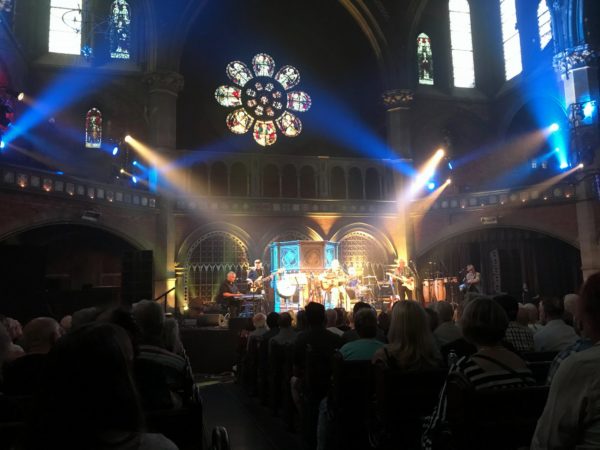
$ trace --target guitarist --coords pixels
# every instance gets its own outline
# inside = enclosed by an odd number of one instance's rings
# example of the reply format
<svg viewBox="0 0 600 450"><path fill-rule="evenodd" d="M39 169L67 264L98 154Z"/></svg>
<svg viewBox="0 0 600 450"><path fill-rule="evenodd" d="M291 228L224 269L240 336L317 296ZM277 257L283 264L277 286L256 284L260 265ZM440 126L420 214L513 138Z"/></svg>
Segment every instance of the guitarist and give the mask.
<svg viewBox="0 0 600 450"><path fill-rule="evenodd" d="M249 271L247 277L247 281L251 288L260 286L262 291L262 281L265 274L263 269L262 262L259 258L254 261L254 266L249 268Z"/></svg>
<svg viewBox="0 0 600 450"><path fill-rule="evenodd" d="M408 266L406 264L405 260L401 259L398 259L398 265L393 273L395 279L398 287L397 291L401 300L413 300L413 291L406 286L405 282L407 281L411 282L410 284L414 285L415 275L413 270Z"/></svg>

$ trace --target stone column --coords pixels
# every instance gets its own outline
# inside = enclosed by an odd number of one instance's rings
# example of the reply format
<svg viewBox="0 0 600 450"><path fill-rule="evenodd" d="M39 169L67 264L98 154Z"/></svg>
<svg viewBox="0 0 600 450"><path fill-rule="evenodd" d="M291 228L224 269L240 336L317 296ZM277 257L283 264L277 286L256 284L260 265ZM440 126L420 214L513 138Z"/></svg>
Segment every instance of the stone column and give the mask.
<svg viewBox="0 0 600 450"><path fill-rule="evenodd" d="M407 261L416 257L414 253L414 235L408 226L409 222L409 204L407 200L408 178L398 169L402 164L410 162L412 157L410 149L411 140L410 125L410 106L413 100L413 92L408 89L387 90L383 95L383 102L387 112L386 116L387 128L387 145L399 156L394 169L394 183L396 191L398 206L398 222L397 233L394 237L396 249L399 256Z"/></svg>
<svg viewBox="0 0 600 450"><path fill-rule="evenodd" d="M176 147L176 109L177 97L183 86L183 78L180 74L173 72L155 72L146 75L142 80L148 86L147 109L149 124L149 144L153 150L164 155L173 154ZM159 175L158 182L158 192L160 196L159 213L157 219L156 241L154 250L155 284L155 297L162 294L176 285L175 263L176 251L175 219L173 210L174 200L173 194L161 180ZM168 303L172 309L175 305L175 292L168 296ZM181 309L185 306L181 300L177 305ZM154 167L154 171L160 168Z"/></svg>
<svg viewBox="0 0 600 450"><path fill-rule="evenodd" d="M585 168L577 173L577 223L582 262L582 271L584 278L600 270L600 159L598 155L600 148L600 140L598 134L598 101L599 97L597 60L599 56L589 45L585 44L562 51L554 57L554 67L561 77L565 103L568 109L570 129L570 160L572 165L583 163ZM593 109L592 115L587 118L585 112L589 103Z"/></svg>

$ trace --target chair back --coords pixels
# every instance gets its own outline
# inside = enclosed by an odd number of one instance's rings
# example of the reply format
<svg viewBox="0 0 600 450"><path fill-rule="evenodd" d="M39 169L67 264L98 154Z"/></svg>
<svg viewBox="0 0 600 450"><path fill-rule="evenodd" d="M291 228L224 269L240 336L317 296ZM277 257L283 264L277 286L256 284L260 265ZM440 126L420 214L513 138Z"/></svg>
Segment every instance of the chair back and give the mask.
<svg viewBox="0 0 600 450"><path fill-rule="evenodd" d="M549 361L553 361L556 356L557 356L558 352L527 352L522 354L523 360L530 362Z"/></svg>

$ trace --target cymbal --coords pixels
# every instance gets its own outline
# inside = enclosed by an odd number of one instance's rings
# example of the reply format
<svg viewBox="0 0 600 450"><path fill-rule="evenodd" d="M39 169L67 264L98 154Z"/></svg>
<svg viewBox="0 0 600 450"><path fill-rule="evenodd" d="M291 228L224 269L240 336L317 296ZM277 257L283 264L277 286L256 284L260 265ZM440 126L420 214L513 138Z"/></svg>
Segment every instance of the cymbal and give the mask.
<svg viewBox="0 0 600 450"><path fill-rule="evenodd" d="M362 277L365 278L375 279L378 277L371 275L367 275Z"/></svg>

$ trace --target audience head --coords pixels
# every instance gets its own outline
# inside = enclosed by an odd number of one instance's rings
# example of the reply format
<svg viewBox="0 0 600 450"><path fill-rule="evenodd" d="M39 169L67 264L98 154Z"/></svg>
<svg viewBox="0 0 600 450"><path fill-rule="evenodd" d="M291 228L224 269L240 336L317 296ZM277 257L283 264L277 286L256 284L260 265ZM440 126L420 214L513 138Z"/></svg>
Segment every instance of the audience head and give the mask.
<svg viewBox="0 0 600 450"><path fill-rule="evenodd" d="M438 301L435 305L435 312L437 312L437 316L440 324L447 322L452 322L454 315L454 310L452 306L449 302L445 301Z"/></svg>
<svg viewBox="0 0 600 450"><path fill-rule="evenodd" d="M540 318L542 323L546 323L552 320L561 319L563 318L564 310L564 305L562 299L555 297L543 297L540 306Z"/></svg>
<svg viewBox="0 0 600 450"><path fill-rule="evenodd" d="M176 319L172 317L167 317L165 320L163 331L163 337L165 348L169 351L173 353L179 354L183 354L183 346L180 337L179 325Z"/></svg>
<svg viewBox="0 0 600 450"><path fill-rule="evenodd" d="M337 320L338 316L336 311L332 309L327 309L325 315L326 313L326 325L328 328L331 327L335 327L337 323Z"/></svg>
<svg viewBox="0 0 600 450"><path fill-rule="evenodd" d="M579 297L579 295L572 293L568 294L566 294L563 299L563 304L565 312L569 312L572 316L575 316L576 312L576 305L578 301Z"/></svg>
<svg viewBox="0 0 600 450"><path fill-rule="evenodd" d="M510 321L516 321L519 309L519 304L516 298L508 294L501 294L493 297L493 301L494 300L503 308L507 315Z"/></svg>
<svg viewBox="0 0 600 450"><path fill-rule="evenodd" d="M161 305L156 302L148 300L141 300L133 305L133 315L140 330L143 343L150 343L156 345L160 345L162 342L162 337L165 319L165 316Z"/></svg>
<svg viewBox="0 0 600 450"><path fill-rule="evenodd" d="M427 313L427 317L429 325L430 328L432 332L439 326L439 317L437 312L431 308L425 308L425 312Z"/></svg>
<svg viewBox="0 0 600 450"><path fill-rule="evenodd" d="M539 313L538 309L536 305L532 303L526 303L523 307L525 310L527 314L528 318L528 322L531 324L535 324L538 322L539 318Z"/></svg>
<svg viewBox="0 0 600 450"><path fill-rule="evenodd" d="M5 327L12 342L15 342L21 338L23 334L22 327L19 321L15 319L8 317L4 317L2 322Z"/></svg>
<svg viewBox="0 0 600 450"><path fill-rule="evenodd" d="M354 321L355 329L360 338L365 339L372 339L376 337L377 331L377 319L375 311L371 309L366 309L362 308L354 316Z"/></svg>
<svg viewBox="0 0 600 450"><path fill-rule="evenodd" d="M354 304L352 312L353 313L353 317L356 317L357 312L362 309L372 309L370 304L367 303L363 301L359 301Z"/></svg>
<svg viewBox="0 0 600 450"><path fill-rule="evenodd" d="M28 322L23 331L24 341L24 348L27 353L48 353L60 337L61 333L60 327L58 323L55 319L47 317L39 317Z"/></svg>
<svg viewBox="0 0 600 450"><path fill-rule="evenodd" d="M266 327L266 323L267 317L262 313L258 313L253 316L253 317L252 321L255 328L262 328Z"/></svg>
<svg viewBox="0 0 600 450"><path fill-rule="evenodd" d="M133 346L134 352L136 352L140 341L140 329L135 319L131 310L122 306L119 306L107 309L100 314L96 320L100 322L108 322L119 326L126 331Z"/></svg>
<svg viewBox="0 0 600 450"><path fill-rule="evenodd" d="M401 366L405 366L432 365L435 360L437 355L433 335L429 326L429 320L424 308L419 303L412 301L397 301L394 305L391 312L391 320L388 335L389 349Z"/></svg>
<svg viewBox="0 0 600 450"><path fill-rule="evenodd" d="M89 448L102 448L107 444L102 441L105 433L112 431L138 431L141 426L141 410L131 371L133 359L133 350L127 334L122 328L112 324L99 322L80 327L61 338L48 354L46 374L42 379L35 419L33 424L35 433L30 437L49 447L60 445L64 449Z"/></svg>
<svg viewBox="0 0 600 450"><path fill-rule="evenodd" d="M519 304L519 307L517 315L517 322L523 326L527 326L529 322L529 313L527 308L525 308L525 305Z"/></svg>
<svg viewBox="0 0 600 450"><path fill-rule="evenodd" d="M280 328L284 328L286 329L291 327L292 323L292 315L287 312L283 312L285 313L280 314L278 322L278 324Z"/></svg>
<svg viewBox="0 0 600 450"><path fill-rule="evenodd" d="M326 322L324 305L314 302L310 302L306 305L305 310L306 323L309 328L320 328L324 327Z"/></svg>
<svg viewBox="0 0 600 450"><path fill-rule="evenodd" d="M583 285L581 291L580 296L577 302L576 317L581 324L583 334L594 342L600 341L600 272L590 276Z"/></svg>
<svg viewBox="0 0 600 450"><path fill-rule="evenodd" d="M304 331L307 327L306 312L303 310L301 310L296 313L295 318L295 325L296 331Z"/></svg>
<svg viewBox="0 0 600 450"><path fill-rule="evenodd" d="M485 297L480 297L470 301L466 306L461 321L462 332L465 339L476 346L492 346L499 345L503 339L509 322L507 314L504 310L495 300Z"/></svg>
<svg viewBox="0 0 600 450"><path fill-rule="evenodd" d="M338 326L347 326L348 319L347 314L347 313L344 308L336 308L334 309L337 315L337 319L336 324Z"/></svg>
<svg viewBox="0 0 600 450"><path fill-rule="evenodd" d="M381 329L381 330L385 333L386 337L390 327L390 317L389 313L385 312L381 312L378 317L378 324Z"/></svg>
<svg viewBox="0 0 600 450"><path fill-rule="evenodd" d="M71 321L71 325L70 329L73 330L90 323L94 322L100 313L101 311L96 307L89 307L77 311L73 313Z"/></svg>
<svg viewBox="0 0 600 450"><path fill-rule="evenodd" d="M70 315L66 315L61 319L59 323L63 332L67 332L71 329L72 325L72 316Z"/></svg>
<svg viewBox="0 0 600 450"><path fill-rule="evenodd" d="M273 312L272 312L267 315L266 321L267 325L270 329L277 328L279 325L279 320L280 316L279 313Z"/></svg>

